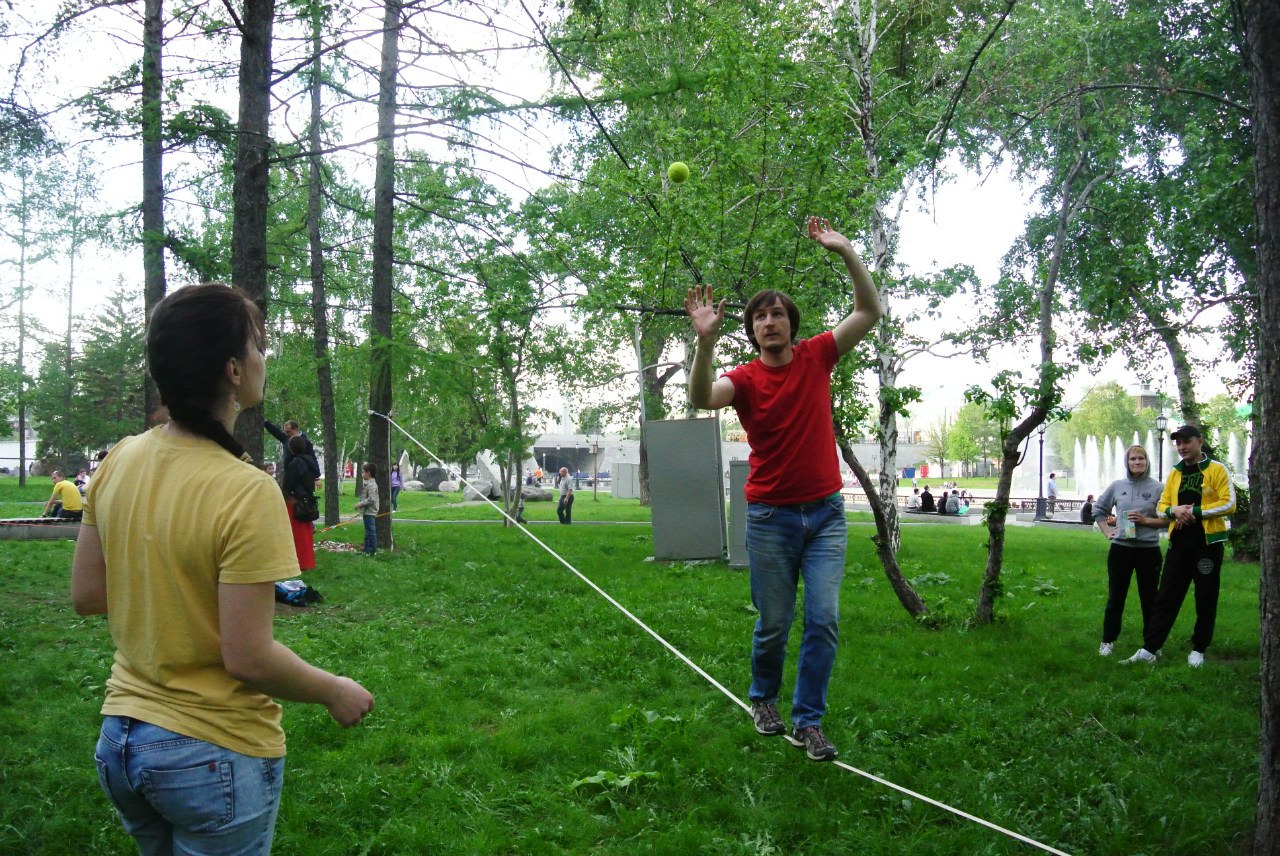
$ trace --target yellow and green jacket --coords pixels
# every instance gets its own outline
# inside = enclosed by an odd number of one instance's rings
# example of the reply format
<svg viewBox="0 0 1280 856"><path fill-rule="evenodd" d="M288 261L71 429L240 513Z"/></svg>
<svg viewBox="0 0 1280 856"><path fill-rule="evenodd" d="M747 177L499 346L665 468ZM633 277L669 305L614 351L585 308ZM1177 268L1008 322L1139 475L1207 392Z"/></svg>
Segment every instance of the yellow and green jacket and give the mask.
<svg viewBox="0 0 1280 856"><path fill-rule="evenodd" d="M1200 495L1200 501L1192 506L1192 510L1195 517L1202 522L1207 543L1212 544L1227 541L1227 518L1236 511L1236 498L1233 483L1225 465L1206 456L1196 463L1179 462L1170 472L1157 506L1157 514L1169 521L1168 531L1171 536L1175 526L1171 509L1178 505L1178 495L1183 489L1197 491Z"/></svg>

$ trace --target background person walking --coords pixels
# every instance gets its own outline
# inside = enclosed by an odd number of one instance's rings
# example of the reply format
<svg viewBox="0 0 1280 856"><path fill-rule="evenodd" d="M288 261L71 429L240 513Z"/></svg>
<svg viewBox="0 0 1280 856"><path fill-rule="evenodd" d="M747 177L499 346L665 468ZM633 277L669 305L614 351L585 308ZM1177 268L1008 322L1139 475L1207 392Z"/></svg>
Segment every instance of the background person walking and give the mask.
<svg viewBox="0 0 1280 856"><path fill-rule="evenodd" d="M567 467L562 467L559 471L559 485L560 495L557 507L557 516L561 524L568 525L572 524L572 507L574 500L574 488L572 479L570 479Z"/></svg>

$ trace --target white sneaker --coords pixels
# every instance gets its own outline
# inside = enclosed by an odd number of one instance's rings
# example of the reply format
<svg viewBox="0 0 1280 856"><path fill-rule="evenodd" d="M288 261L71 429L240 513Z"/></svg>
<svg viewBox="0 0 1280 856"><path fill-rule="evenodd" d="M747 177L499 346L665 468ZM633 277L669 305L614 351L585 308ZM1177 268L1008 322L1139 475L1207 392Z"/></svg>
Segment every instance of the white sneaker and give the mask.
<svg viewBox="0 0 1280 856"><path fill-rule="evenodd" d="M1113 643L1102 642L1099 647L1099 655L1104 657L1109 656L1113 653Z"/></svg>
<svg viewBox="0 0 1280 856"><path fill-rule="evenodd" d="M1153 663L1157 661L1157 656L1148 651L1144 648L1139 648L1136 653L1126 660L1121 661L1121 664Z"/></svg>
<svg viewBox="0 0 1280 856"><path fill-rule="evenodd" d="M1189 666L1196 668L1201 667L1204 662L1204 656L1202 652L1196 651L1192 651L1189 655L1187 661Z"/></svg>

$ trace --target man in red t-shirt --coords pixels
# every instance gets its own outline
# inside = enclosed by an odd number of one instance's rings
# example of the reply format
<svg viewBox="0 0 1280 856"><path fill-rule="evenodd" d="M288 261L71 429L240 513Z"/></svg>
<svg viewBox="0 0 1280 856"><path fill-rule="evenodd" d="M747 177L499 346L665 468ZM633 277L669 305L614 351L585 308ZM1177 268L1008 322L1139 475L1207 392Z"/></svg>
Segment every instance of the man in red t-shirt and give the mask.
<svg viewBox="0 0 1280 856"><path fill-rule="evenodd" d="M816 216L808 219L808 237L842 258L854 283L855 307L833 330L799 342L792 341L800 322L798 308L784 292L763 290L749 300L743 318L748 338L760 357L713 380L714 350L724 318L724 299L715 305L710 287L690 289L685 304L698 340L689 385L692 405L706 410L733 406L749 438L751 471L746 485L748 554L752 600L758 612L752 643L752 682L749 694L756 731L765 735L783 735L815 761L832 760L838 752L820 729L838 638L838 599L845 563L846 527L832 417L830 376L838 360L864 338L884 314L872 278L849 240ZM776 707L799 579L804 578L804 624L791 711L792 730L789 734Z"/></svg>

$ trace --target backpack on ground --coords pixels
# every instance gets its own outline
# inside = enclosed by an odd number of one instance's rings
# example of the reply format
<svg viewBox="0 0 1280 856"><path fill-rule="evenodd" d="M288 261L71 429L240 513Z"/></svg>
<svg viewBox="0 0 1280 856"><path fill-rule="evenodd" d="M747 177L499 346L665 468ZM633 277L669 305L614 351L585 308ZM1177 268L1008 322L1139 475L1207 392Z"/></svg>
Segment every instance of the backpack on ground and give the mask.
<svg viewBox="0 0 1280 856"><path fill-rule="evenodd" d="M323 596L315 589L300 579L275 582L275 598L277 602L296 607L306 607L323 600Z"/></svg>

